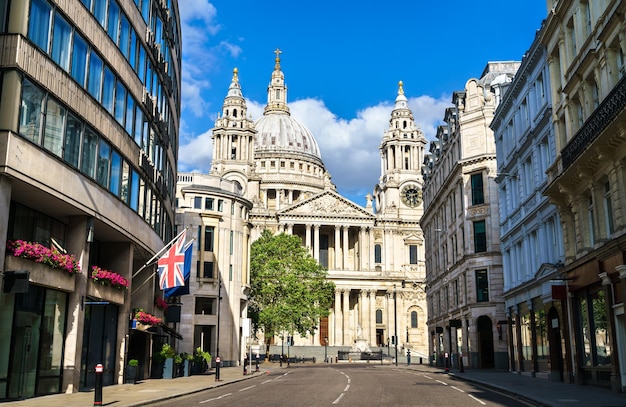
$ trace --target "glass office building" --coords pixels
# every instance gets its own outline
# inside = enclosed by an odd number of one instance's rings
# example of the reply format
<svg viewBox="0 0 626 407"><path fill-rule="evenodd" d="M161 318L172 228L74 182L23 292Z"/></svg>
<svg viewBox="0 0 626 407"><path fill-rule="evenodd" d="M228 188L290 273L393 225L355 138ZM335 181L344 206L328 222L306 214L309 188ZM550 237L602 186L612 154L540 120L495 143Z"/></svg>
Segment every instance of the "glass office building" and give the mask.
<svg viewBox="0 0 626 407"><path fill-rule="evenodd" d="M167 340L167 331L139 332L130 327L136 309L156 314L154 266L143 267L174 235L174 205L180 109L181 39L177 0L0 0L0 269L2 276L0 299L0 400L12 400L93 387L95 364L104 364L103 384L121 383L128 349L146 349L140 368L142 377L150 374L150 346ZM112 279L97 277L98 269L108 272Z"/></svg>

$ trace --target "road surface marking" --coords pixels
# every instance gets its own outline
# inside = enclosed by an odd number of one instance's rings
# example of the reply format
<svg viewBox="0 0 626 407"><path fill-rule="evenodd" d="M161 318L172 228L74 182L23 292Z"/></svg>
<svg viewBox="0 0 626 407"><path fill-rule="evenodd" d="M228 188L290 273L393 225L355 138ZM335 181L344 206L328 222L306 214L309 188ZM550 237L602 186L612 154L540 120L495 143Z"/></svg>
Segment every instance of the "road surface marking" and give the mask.
<svg viewBox="0 0 626 407"><path fill-rule="evenodd" d="M257 386L256 385L252 385L252 386L247 387L239 390L239 392L245 391L253 388Z"/></svg>
<svg viewBox="0 0 626 407"><path fill-rule="evenodd" d="M339 402L343 397L345 393L343 393L332 403L334 404L338 404Z"/></svg>
<svg viewBox="0 0 626 407"><path fill-rule="evenodd" d="M455 386L451 386L452 388L460 392L465 393L465 391Z"/></svg>
<svg viewBox="0 0 626 407"><path fill-rule="evenodd" d="M432 380L433 378L427 375L424 375L424 377Z"/></svg>
<svg viewBox="0 0 626 407"><path fill-rule="evenodd" d="M218 400L224 397L229 396L233 393L228 393L223 395L222 395L218 397L213 398L199 402L199 404L203 404L211 401Z"/></svg>
<svg viewBox="0 0 626 407"><path fill-rule="evenodd" d="M349 390L350 386L349 383L345 388L343 392L347 392Z"/></svg>
<svg viewBox="0 0 626 407"><path fill-rule="evenodd" d="M446 386L448 386L448 384L447 383L440 380L435 380L438 382Z"/></svg>
<svg viewBox="0 0 626 407"><path fill-rule="evenodd" d="M480 400L474 396L470 394L467 395L483 405L486 405L486 403Z"/></svg>

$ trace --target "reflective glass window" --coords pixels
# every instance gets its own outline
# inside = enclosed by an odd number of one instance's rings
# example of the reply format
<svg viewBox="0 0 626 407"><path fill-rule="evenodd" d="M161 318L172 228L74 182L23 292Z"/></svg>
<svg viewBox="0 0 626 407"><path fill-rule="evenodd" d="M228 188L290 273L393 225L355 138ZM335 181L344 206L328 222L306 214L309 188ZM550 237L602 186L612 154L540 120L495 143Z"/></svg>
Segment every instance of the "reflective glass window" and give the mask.
<svg viewBox="0 0 626 407"><path fill-rule="evenodd" d="M20 106L19 127L19 134L32 141L39 144L40 137L42 110L42 106L44 98L44 93L30 82L25 79L22 84L22 98Z"/></svg>
<svg viewBox="0 0 626 407"><path fill-rule="evenodd" d="M44 148L45 148L57 156L61 157L63 144L63 127L66 114L66 109L61 105L52 99L48 99L45 118L44 141Z"/></svg>
<svg viewBox="0 0 626 407"><path fill-rule="evenodd" d="M98 21L102 27L106 27L106 10L107 0L92 0L93 2L93 8L92 12L94 16Z"/></svg>
<svg viewBox="0 0 626 407"><path fill-rule="evenodd" d="M99 144L97 164L96 180L101 186L106 187L108 186L109 176L109 163L111 147L106 141L101 139Z"/></svg>
<svg viewBox="0 0 626 407"><path fill-rule="evenodd" d="M96 134L88 128L84 133L83 143L81 165L81 171L88 176L95 179L95 172L96 154L98 138Z"/></svg>
<svg viewBox="0 0 626 407"><path fill-rule="evenodd" d="M65 71L69 71L70 63L71 30L70 25L61 17L59 13L56 13L54 17L54 26L52 44L51 56L54 61L62 67Z"/></svg>
<svg viewBox="0 0 626 407"><path fill-rule="evenodd" d="M126 109L125 105L126 99L126 88L122 82L118 81L116 85L115 100L115 117L118 122L121 126L124 126L124 120Z"/></svg>
<svg viewBox="0 0 626 407"><path fill-rule="evenodd" d="M93 50L90 55L90 59L88 77L88 85L87 90L96 100L100 101L101 93L101 82L103 67L103 62L97 55Z"/></svg>
<svg viewBox="0 0 626 407"><path fill-rule="evenodd" d="M117 44L119 32L119 27L120 11L119 6L115 0L111 0L109 6L107 29L110 38Z"/></svg>
<svg viewBox="0 0 626 407"><path fill-rule="evenodd" d="M122 165L121 189L120 198L123 201L128 204L129 192L129 184L130 170L129 165L125 160Z"/></svg>
<svg viewBox="0 0 626 407"><path fill-rule="evenodd" d="M68 163L77 168L79 165L81 134L82 130L82 122L70 113L67 117L67 121L65 129L65 137L64 160Z"/></svg>
<svg viewBox="0 0 626 407"><path fill-rule="evenodd" d="M119 45L120 50L128 61L129 50L130 34L130 25L128 20L125 15L121 14L121 18L120 33L118 47Z"/></svg>
<svg viewBox="0 0 626 407"><path fill-rule="evenodd" d="M139 179L140 181L139 175L135 170L131 170L131 184L130 199L129 206L136 212L138 208L139 188Z"/></svg>
<svg viewBox="0 0 626 407"><path fill-rule="evenodd" d="M81 86L85 87L86 69L86 65L88 50L87 44L83 38L79 34L75 32L72 50L72 58L71 75Z"/></svg>
<svg viewBox="0 0 626 407"><path fill-rule="evenodd" d="M114 113L114 99L115 81L115 77L113 73L108 66L104 66L104 75L102 95L102 104L105 109L112 114Z"/></svg>
<svg viewBox="0 0 626 407"><path fill-rule="evenodd" d="M131 94L129 93L127 94L126 109L125 128L127 133L132 136L133 134L134 115L135 107L134 100Z"/></svg>
<svg viewBox="0 0 626 407"><path fill-rule="evenodd" d="M117 151L113 150L111 157L111 163L109 189L111 192L117 196L119 196L120 190L121 168L121 156Z"/></svg>
<svg viewBox="0 0 626 407"><path fill-rule="evenodd" d="M49 3L43 0L32 0L31 5L29 22L28 37L31 40L38 46L46 52L48 51L48 46L52 9Z"/></svg>

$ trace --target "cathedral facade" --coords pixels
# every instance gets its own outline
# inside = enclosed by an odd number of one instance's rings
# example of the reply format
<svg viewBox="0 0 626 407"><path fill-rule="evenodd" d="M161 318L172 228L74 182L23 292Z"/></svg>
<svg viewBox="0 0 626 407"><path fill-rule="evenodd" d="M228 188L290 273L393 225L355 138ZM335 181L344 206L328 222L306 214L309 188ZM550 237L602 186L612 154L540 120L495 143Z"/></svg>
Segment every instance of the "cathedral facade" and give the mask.
<svg viewBox="0 0 626 407"><path fill-rule="evenodd" d="M294 338L294 346L315 346L350 347L365 340L372 349L398 344L400 351L411 350L415 356L426 356L428 350L423 233L419 225L422 212L422 187L421 164L424 158L426 139L415 123L401 81L389 122L380 144L381 174L372 196L368 195L365 208L339 194L323 161L317 141L308 129L292 117L287 102L287 88L277 49L274 69L268 87L268 99L262 116L255 121L249 117L239 81L239 72L235 69L221 112L212 131L213 155L209 176L231 182L244 200L253 204L247 213L250 243L257 239L264 229L298 236L314 258L328 270L328 279L334 282L336 288L334 302L329 316L321 321L314 336ZM235 275L248 276L247 270L236 270ZM245 339L237 338L243 354ZM240 307L240 317L245 318L245 305ZM229 340L220 334L220 342Z"/></svg>

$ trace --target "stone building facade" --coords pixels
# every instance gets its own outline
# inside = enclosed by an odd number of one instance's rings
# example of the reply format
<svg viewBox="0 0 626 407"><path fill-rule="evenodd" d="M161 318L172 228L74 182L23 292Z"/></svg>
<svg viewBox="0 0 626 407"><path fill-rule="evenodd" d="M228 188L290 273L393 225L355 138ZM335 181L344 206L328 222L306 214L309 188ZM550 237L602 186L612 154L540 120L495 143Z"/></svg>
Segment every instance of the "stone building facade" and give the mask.
<svg viewBox="0 0 626 407"><path fill-rule="evenodd" d="M441 367L508 368L507 346L500 333L506 323L503 294L502 260L500 251L498 191L495 181L497 174L496 150L492 132L489 126L496 108L519 66L519 62L489 62L479 79L468 79L464 90L454 92L451 107L446 110L444 120L446 124L438 128L436 140L430 143L429 154L425 157L423 170L424 188L424 212L420 222L426 241L426 275L428 310L429 352L435 363Z"/></svg>
<svg viewBox="0 0 626 407"><path fill-rule="evenodd" d="M264 229L299 236L313 257L328 270L328 278L336 284L335 298L329 317L322 320L316 333L308 338L294 337L294 346L349 350L357 339L364 339L373 349L398 343L401 351L411 350L426 357L426 312L424 287L424 242L419 223L422 210L420 166L426 140L416 125L401 83L387 129L380 144L382 173L373 198L368 195L366 207L355 204L338 193L324 164L317 141L308 129L291 116L287 102L287 90L277 49L274 69L268 87L268 99L263 116L254 121L249 117L236 68L220 114L212 131L213 153L210 176L230 181L252 205L247 215L250 243L258 238ZM246 275L250 263L241 265L245 270L235 269L235 275ZM240 287L233 286L235 296L240 296ZM274 343L280 346L281 340L274 337ZM243 311L237 316L246 317Z"/></svg>
<svg viewBox="0 0 626 407"><path fill-rule="evenodd" d="M626 273L624 244L626 240L626 181L624 165L626 154L626 81L625 77L626 27L624 20L626 4L620 1L548 0L548 17L540 41L546 47L550 76L552 100L552 115L557 153L555 163L547 169L548 183L545 194L557 208L561 222L565 259L561 272L567 288L568 324L571 329L571 345L567 349L567 359L572 365L571 380L577 383L600 386L623 392L626 388L626 325L624 313L624 299L626 295Z"/></svg>
<svg viewBox="0 0 626 407"><path fill-rule="evenodd" d="M556 150L552 118L550 79L545 48L539 41L539 33L527 52L514 79L497 109L491 124L495 138L498 164L498 183L500 218L500 244L502 255L504 279L504 296L508 324L502 328L503 339L508 343L509 367L511 371L554 380L564 380L569 369L563 345L569 343L566 316L564 281L559 273L564 257L560 220L555 206L543 195L548 183L547 170L555 162Z"/></svg>
<svg viewBox="0 0 626 407"><path fill-rule="evenodd" d="M141 378L150 374L150 347L170 338L171 333L156 328L150 333L128 328L137 308L160 317L164 316L154 308L155 292L154 267L141 267L174 236L174 208L180 105L180 27L177 2L149 0L121 1L98 1L0 0L0 40L2 51L0 78L0 262L3 289L0 294L0 400L24 398L91 388L94 384L96 363L103 364L103 385L122 383L128 353L140 361ZM30 242L46 260L43 264L13 251L14 243L21 240ZM93 279L93 266L112 272L116 282L127 281L128 289L103 284L108 278ZM78 272L69 273L57 259L71 255L78 263Z"/></svg>

